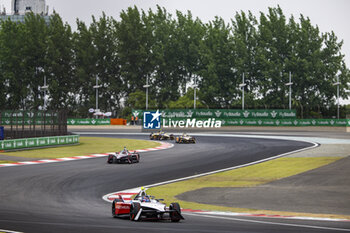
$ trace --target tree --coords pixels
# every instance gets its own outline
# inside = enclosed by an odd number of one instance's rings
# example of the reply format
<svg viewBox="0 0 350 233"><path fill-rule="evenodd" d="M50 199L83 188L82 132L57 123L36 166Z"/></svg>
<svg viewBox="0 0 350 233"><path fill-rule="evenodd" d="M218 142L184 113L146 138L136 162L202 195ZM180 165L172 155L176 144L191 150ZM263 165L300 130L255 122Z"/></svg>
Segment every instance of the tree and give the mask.
<svg viewBox="0 0 350 233"><path fill-rule="evenodd" d="M232 24L233 42L234 45L232 50L236 66L232 67L236 79L241 80L235 83L241 83L242 78L244 73L245 79L245 91L251 93L255 93L256 87L256 82L258 75L256 68L256 63L257 43L256 39L257 37L257 33L256 28L257 22L255 18L249 10L248 14L241 12L236 14L234 20L232 20ZM234 86L237 87L238 85Z"/></svg>
<svg viewBox="0 0 350 233"><path fill-rule="evenodd" d="M164 108L168 107L168 102L176 100L180 97L179 88L181 81L181 76L179 72L180 63L179 62L179 43L175 35L175 30L176 26L175 22L167 12L165 9L158 6L156 13L149 11L149 20L153 38L153 44L151 48L155 65L151 81L153 83L151 90L154 94L160 108Z"/></svg>
<svg viewBox="0 0 350 233"><path fill-rule="evenodd" d="M139 90L137 91L129 94L129 97L127 102L128 104L126 105L130 106L135 109L146 109L146 96L145 91L141 91ZM153 109L157 108L156 102L152 96L149 96L148 103L148 107L149 109Z"/></svg>
<svg viewBox="0 0 350 233"><path fill-rule="evenodd" d="M201 60L203 67L199 74L204 78L198 83L201 91L199 95L203 102L210 107L218 106L221 108L229 108L238 94L237 87L239 82L236 76L233 68L235 65L234 57L232 52L234 44L233 43L233 38L230 32L231 28L226 24L222 18L216 17L215 21L211 21L206 25L207 29L207 32L202 43L200 48Z"/></svg>
<svg viewBox="0 0 350 233"><path fill-rule="evenodd" d="M4 88L1 94L1 105L3 109L26 109L27 105L26 101L29 91L28 87L29 85L29 80L24 79L22 75L24 68L23 64L24 60L23 51L24 42L22 38L23 38L23 24L17 24L9 20L1 22L0 33L0 69L2 81L0 85Z"/></svg>
<svg viewBox="0 0 350 233"><path fill-rule="evenodd" d="M74 70L73 72L74 59L72 33L70 26L68 24L64 24L60 16L56 13L50 16L50 22L48 28L48 36L46 60L45 73L47 79L47 83L49 86L50 100L49 104L51 109L73 109L75 100L74 85Z"/></svg>
<svg viewBox="0 0 350 233"><path fill-rule="evenodd" d="M96 75L98 76L100 84L103 85L99 89L99 108L105 111L114 111L121 108L121 100L126 91L123 87L123 83L121 76L119 61L119 57L117 55L117 38L115 24L116 26L116 21L112 18L108 17L103 13L102 17L97 21L93 16L93 21L90 26L90 30L92 37L92 43L96 52Z"/></svg>
<svg viewBox="0 0 350 233"><path fill-rule="evenodd" d="M188 88L187 93L179 98L177 101L171 101L169 104L169 108L172 109L192 109L194 105L194 89L192 88ZM206 106L200 100L198 101L197 99L196 103L196 107L199 108L203 108Z"/></svg>
<svg viewBox="0 0 350 233"><path fill-rule="evenodd" d="M92 86L96 85L96 74L97 76L96 67L96 50L93 45L93 36L87 26L81 21L77 20L77 31L73 35L74 61L74 74L75 72L74 80L72 80L77 100L76 101L77 108L75 110L75 114L82 113L87 113L89 108L95 107L95 92Z"/></svg>
<svg viewBox="0 0 350 233"><path fill-rule="evenodd" d="M23 60L21 65L23 65L23 70L21 74L21 79L28 81L29 86L26 87L29 89L26 102L34 109L37 109L43 106L44 92L39 88L44 85L45 70L47 49L48 33L48 27L43 17L31 13L26 15L24 24L23 25L23 32L22 36L23 44L22 51L23 49L22 57L23 55Z"/></svg>
<svg viewBox="0 0 350 233"><path fill-rule="evenodd" d="M142 10L141 14L135 5L134 8L129 7L126 11L123 10L120 15L121 21L116 23L117 47L117 51L119 59L118 62L120 65L120 71L124 86L125 84L126 95L142 89L146 82L146 78L149 77L154 70L152 63L151 44L152 31L146 30L146 26L142 19L145 19L145 14Z"/></svg>
<svg viewBox="0 0 350 233"><path fill-rule="evenodd" d="M267 107L278 108L282 108L287 105L288 101L286 96L288 92L285 83L287 83L289 70L289 60L291 57L291 48L288 36L290 35L288 26L286 22L286 19L279 5L277 8L269 8L269 12L268 16L263 13L260 14L260 23L258 27L257 40L256 66L255 68L257 77L256 90L261 98L263 99L263 104Z"/></svg>

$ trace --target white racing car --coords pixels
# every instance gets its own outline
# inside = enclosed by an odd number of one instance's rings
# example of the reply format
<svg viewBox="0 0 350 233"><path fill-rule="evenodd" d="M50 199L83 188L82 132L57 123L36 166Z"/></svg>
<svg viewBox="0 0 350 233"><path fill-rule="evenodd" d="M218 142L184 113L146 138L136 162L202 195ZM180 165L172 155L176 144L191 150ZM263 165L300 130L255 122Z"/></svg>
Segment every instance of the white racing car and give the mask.
<svg viewBox="0 0 350 233"><path fill-rule="evenodd" d="M131 202L125 202L121 196L114 200L112 206L112 213L113 217L129 217L133 221L138 221L142 219L161 220L170 220L173 222L178 222L184 218L181 214L181 209L179 203L171 203L168 208L164 203L160 203L164 199L156 199L152 196L147 195L143 187L141 190L135 197Z"/></svg>
<svg viewBox="0 0 350 233"><path fill-rule="evenodd" d="M135 152L132 152L128 151L124 146L124 150L114 153L108 155L107 163L111 163L109 164L116 163L128 163L130 164L136 162L137 164L140 160L140 154Z"/></svg>

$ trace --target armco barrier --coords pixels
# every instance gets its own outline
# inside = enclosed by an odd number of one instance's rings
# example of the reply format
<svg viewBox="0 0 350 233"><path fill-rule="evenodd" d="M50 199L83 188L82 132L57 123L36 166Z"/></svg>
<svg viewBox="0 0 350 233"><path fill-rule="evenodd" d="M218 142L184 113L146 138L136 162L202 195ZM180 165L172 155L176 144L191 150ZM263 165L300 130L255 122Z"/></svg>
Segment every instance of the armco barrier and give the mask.
<svg viewBox="0 0 350 233"><path fill-rule="evenodd" d="M230 110L220 109L179 109L173 110L167 109L165 110L159 110L162 115L162 117L167 118L206 118L229 119L235 118L242 119L248 118L259 119L296 119L296 110L236 110L228 109ZM133 116L142 119L144 110L132 110ZM148 110L151 111L157 111L155 110Z"/></svg>
<svg viewBox="0 0 350 233"><path fill-rule="evenodd" d="M8 140L0 141L0 146L1 150L11 150L28 148L41 147L58 145L73 144L79 143L79 135L71 135L67 136L63 136L47 137L34 138L20 139Z"/></svg>

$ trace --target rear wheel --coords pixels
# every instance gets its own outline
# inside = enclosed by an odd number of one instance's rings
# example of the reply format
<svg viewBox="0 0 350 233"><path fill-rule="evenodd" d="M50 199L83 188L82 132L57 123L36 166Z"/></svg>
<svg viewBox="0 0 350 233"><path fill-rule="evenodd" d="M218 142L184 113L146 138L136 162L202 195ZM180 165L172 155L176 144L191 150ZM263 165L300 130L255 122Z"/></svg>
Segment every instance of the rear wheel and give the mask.
<svg viewBox="0 0 350 233"><path fill-rule="evenodd" d="M134 202L131 204L130 211L130 220L135 221L139 221L140 219L140 217L136 220L135 219L137 215L140 210L141 206L140 203Z"/></svg>
<svg viewBox="0 0 350 233"><path fill-rule="evenodd" d="M179 204L177 203L171 203L169 207L170 210L175 210L172 212L170 212L170 218L172 222L179 222L181 218L181 209Z"/></svg>

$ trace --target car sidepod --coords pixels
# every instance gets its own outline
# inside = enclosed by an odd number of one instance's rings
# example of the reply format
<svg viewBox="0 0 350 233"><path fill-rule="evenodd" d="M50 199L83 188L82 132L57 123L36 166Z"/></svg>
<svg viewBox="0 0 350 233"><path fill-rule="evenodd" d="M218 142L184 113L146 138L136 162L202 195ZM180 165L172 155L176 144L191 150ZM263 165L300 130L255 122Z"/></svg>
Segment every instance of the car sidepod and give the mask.
<svg viewBox="0 0 350 233"><path fill-rule="evenodd" d="M130 213L130 209L131 205L130 203L126 203L120 200L117 199L113 201L112 206L112 216L116 218L119 217L129 217Z"/></svg>

